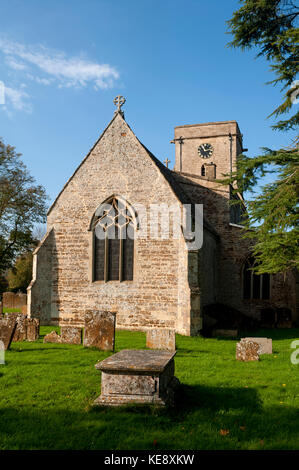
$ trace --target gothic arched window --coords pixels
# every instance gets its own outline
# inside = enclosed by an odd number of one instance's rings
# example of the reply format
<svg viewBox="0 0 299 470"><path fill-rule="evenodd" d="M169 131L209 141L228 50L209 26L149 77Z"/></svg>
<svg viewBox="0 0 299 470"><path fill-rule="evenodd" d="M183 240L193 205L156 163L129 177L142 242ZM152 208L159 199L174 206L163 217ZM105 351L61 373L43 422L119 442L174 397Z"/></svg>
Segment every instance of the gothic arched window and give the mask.
<svg viewBox="0 0 299 470"><path fill-rule="evenodd" d="M254 258L250 257L245 263L243 269L243 295L244 299L270 299L270 276L267 272L259 275L253 272L252 269L255 263Z"/></svg>
<svg viewBox="0 0 299 470"><path fill-rule="evenodd" d="M202 165L201 170L201 176L203 176L203 178L206 174L206 170L204 165Z"/></svg>
<svg viewBox="0 0 299 470"><path fill-rule="evenodd" d="M136 226L136 218L133 209L124 201L116 197L112 197L111 199L102 204L96 212L92 225L93 231L94 248L93 271L93 280L96 281L102 280L106 282L116 280L120 281L133 280L134 248L134 234Z"/></svg>

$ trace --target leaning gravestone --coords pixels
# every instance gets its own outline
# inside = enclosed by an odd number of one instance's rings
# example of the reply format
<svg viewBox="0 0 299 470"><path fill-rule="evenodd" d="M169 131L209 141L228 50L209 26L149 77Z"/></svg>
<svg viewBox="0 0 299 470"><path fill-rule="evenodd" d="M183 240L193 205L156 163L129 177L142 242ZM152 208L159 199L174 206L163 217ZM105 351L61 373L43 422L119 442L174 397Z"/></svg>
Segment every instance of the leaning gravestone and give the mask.
<svg viewBox="0 0 299 470"><path fill-rule="evenodd" d="M236 359L240 361L246 361L244 362L254 361L258 361L259 359L259 344L255 342L250 339L246 339L242 338L241 341L237 343L236 348Z"/></svg>
<svg viewBox="0 0 299 470"><path fill-rule="evenodd" d="M39 320L32 318L28 318L24 315L19 313L7 313L4 318L14 318L16 322L16 328L12 340L14 342L18 342L27 340L30 341L34 341L38 340L39 336Z"/></svg>
<svg viewBox="0 0 299 470"><path fill-rule="evenodd" d="M73 344L81 344L82 342L82 329L77 327L63 326L61 328L61 341L62 343Z"/></svg>
<svg viewBox="0 0 299 470"><path fill-rule="evenodd" d="M85 347L95 347L101 350L105 350L114 351L115 339L115 327L116 315L114 312L104 311L90 311L92 310L86 312L85 316L84 339L83 343Z"/></svg>
<svg viewBox="0 0 299 470"><path fill-rule="evenodd" d="M243 339L253 341L259 345L259 348L258 353L261 354L272 354L272 339L267 338L253 337L248 337Z"/></svg>
<svg viewBox="0 0 299 470"><path fill-rule="evenodd" d="M94 405L115 406L127 404L153 404L162 406L174 404L175 390L179 386L179 381L174 375L174 360L175 352L151 350L123 350L94 365L96 369L102 371L101 388L101 395L94 401Z"/></svg>
<svg viewBox="0 0 299 470"><path fill-rule="evenodd" d="M0 319L0 341L2 341L4 346L4 350L5 350L9 349L16 327L16 321L14 317L10 317L12 318L8 318Z"/></svg>
<svg viewBox="0 0 299 470"><path fill-rule="evenodd" d="M147 330L146 337L146 347L153 349L163 350L174 351L176 350L175 335L175 329L167 329L159 328L157 329L153 329Z"/></svg>
<svg viewBox="0 0 299 470"><path fill-rule="evenodd" d="M16 328L13 337L12 341L14 342L25 341L27 338L27 317L21 314L8 314L6 315L11 315L15 317L16 321Z"/></svg>

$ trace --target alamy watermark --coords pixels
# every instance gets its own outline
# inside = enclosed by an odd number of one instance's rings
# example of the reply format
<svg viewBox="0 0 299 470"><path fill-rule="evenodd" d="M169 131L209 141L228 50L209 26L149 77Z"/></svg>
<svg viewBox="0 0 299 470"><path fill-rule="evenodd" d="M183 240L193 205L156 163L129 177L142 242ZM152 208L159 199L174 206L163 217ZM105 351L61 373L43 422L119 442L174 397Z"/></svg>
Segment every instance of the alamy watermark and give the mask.
<svg viewBox="0 0 299 470"><path fill-rule="evenodd" d="M291 355L290 359L292 364L295 365L299 364L299 340L294 340L291 344L291 349L295 349Z"/></svg>
<svg viewBox="0 0 299 470"><path fill-rule="evenodd" d="M188 250L197 250L201 248L203 243L203 204L188 204L180 205L179 203L171 205L165 203L161 204L151 204L147 207L141 204L134 204L134 208L127 205L123 199L116 198L111 202L102 204L95 213L94 220L94 228L97 239L113 239L117 238L126 239L126 238L163 240L174 239L178 240L183 236L186 242Z"/></svg>

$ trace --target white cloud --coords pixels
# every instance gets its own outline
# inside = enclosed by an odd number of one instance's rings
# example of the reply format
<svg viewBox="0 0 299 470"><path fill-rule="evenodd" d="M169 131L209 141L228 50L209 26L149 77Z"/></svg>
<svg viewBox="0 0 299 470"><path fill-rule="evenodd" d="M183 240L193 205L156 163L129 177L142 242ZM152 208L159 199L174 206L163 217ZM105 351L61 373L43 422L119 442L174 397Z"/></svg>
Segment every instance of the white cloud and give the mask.
<svg viewBox="0 0 299 470"><path fill-rule="evenodd" d="M24 91L20 89L17 89L9 87L5 85L4 86L4 96L5 100L4 107L7 112L10 108L10 104L14 109L24 111L30 113L32 110L30 103L28 103L29 95Z"/></svg>
<svg viewBox="0 0 299 470"><path fill-rule="evenodd" d="M24 64L15 60L13 57L9 56L6 59L6 64L11 68L15 70L23 70L27 68L28 67Z"/></svg>
<svg viewBox="0 0 299 470"><path fill-rule="evenodd" d="M27 73L26 76L28 79L36 82L40 84L47 85L48 85L52 84L55 80L52 78L42 78L38 76L32 75L31 73Z"/></svg>
<svg viewBox="0 0 299 470"><path fill-rule="evenodd" d="M5 54L8 65L15 70L20 70L31 67L31 73L39 83L46 84L50 84L49 80L56 81L59 87L84 87L91 83L97 89L106 89L112 87L114 83L119 77L118 71L112 66L108 64L102 64L79 57L67 57L63 52L53 51L43 46L28 46L2 39L0 39L0 50ZM35 68L44 73L45 77L37 77L34 73Z"/></svg>

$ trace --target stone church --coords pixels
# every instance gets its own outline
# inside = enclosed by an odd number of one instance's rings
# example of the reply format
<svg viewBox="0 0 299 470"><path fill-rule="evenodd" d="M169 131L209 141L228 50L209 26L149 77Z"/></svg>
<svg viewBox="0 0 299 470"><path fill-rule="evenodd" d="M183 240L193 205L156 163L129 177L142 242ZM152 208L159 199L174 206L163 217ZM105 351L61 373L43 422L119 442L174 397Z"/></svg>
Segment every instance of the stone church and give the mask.
<svg viewBox="0 0 299 470"><path fill-rule="evenodd" d="M28 315L39 318L42 324L84 326L84 312L89 309L116 311L116 326L121 329L144 330L155 327L173 328L182 335L197 335L203 326L203 312L206 307L217 304L231 307L249 317L261 320L280 311L287 312L291 321L296 320L296 279L292 272L285 280L282 275L253 275L250 269L254 261L250 254L250 242L242 237L244 228L240 225L241 211L230 205L231 187L218 184L216 179L234 170L237 157L243 150L242 134L236 121L215 122L177 126L174 130L175 164L173 170L162 164L138 139L125 120L122 106L125 100L120 96L114 101L117 108L111 121L62 190L48 211L47 232L34 254L33 277L28 290ZM140 223L139 207L148 208L153 205L170 206L203 204L203 244L196 249L189 249L183 230L178 237L139 237ZM102 210L103 206L114 208L114 217L101 227L101 223L109 211ZM124 226L131 229L131 236L124 239L120 236ZM97 237L96 232L99 227L107 236ZM115 235L114 239L109 239L108 233L113 228ZM122 227L119 221L121 217L125 222Z"/></svg>

